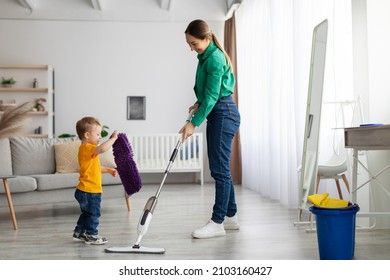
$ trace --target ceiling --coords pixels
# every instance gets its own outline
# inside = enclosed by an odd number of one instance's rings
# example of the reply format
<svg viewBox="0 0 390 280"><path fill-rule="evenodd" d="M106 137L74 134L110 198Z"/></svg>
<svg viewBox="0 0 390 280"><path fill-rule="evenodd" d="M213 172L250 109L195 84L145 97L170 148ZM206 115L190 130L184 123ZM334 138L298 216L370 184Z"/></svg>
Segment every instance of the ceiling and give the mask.
<svg viewBox="0 0 390 280"><path fill-rule="evenodd" d="M92 9L93 9L101 11L105 10L105 9L113 7L114 5L118 5L118 2L105 0L87 0L90 4ZM33 0L17 0L21 6L27 9L28 11L32 13L35 9L39 8L43 8L44 2L45 1ZM160 7L161 9L169 11L171 9L171 5L174 0L158 0L157 3Z"/></svg>
<svg viewBox="0 0 390 280"><path fill-rule="evenodd" d="M229 17L232 13L240 4L244 0L141 0L42 0L2 0L0 3L0 19L59 20L102 20L125 21L168 21L187 20L195 17L207 20L223 20Z"/></svg>

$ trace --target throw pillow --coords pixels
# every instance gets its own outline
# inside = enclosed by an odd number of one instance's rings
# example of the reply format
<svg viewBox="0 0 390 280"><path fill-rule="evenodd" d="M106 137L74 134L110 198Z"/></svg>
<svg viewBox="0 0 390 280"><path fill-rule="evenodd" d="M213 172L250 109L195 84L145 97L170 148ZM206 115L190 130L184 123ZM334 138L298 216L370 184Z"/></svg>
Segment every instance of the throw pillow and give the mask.
<svg viewBox="0 0 390 280"><path fill-rule="evenodd" d="M112 147L111 148L104 153L103 153L99 155L100 165L106 167L116 168L116 165L114 159Z"/></svg>
<svg viewBox="0 0 390 280"><path fill-rule="evenodd" d="M79 172L78 155L79 145L80 147L81 141L79 140L77 141L71 141L63 143L59 143L54 145L55 151L56 168L56 172L61 173L74 173Z"/></svg>

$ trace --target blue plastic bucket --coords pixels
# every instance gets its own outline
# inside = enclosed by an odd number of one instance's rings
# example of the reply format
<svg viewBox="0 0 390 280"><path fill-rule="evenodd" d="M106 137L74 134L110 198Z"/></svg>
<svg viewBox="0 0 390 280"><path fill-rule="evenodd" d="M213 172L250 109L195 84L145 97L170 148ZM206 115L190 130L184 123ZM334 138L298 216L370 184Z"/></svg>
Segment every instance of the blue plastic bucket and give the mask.
<svg viewBox="0 0 390 280"><path fill-rule="evenodd" d="M355 239L356 214L360 209L357 204L352 204L343 208L326 208L315 206L310 207L310 211L316 216L316 224L319 255L321 260L350 260L354 257Z"/></svg>

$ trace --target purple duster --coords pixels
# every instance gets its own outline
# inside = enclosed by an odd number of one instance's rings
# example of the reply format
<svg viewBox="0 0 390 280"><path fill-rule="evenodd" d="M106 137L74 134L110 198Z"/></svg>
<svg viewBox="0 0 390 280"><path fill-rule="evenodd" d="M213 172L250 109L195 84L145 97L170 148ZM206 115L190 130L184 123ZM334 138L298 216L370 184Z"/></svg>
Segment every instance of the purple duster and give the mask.
<svg viewBox="0 0 390 280"><path fill-rule="evenodd" d="M118 133L118 137L113 146L113 150L114 158L120 178L126 192L129 196L137 192L141 189L142 185L141 177L140 177L137 166L133 158L133 151L125 133Z"/></svg>

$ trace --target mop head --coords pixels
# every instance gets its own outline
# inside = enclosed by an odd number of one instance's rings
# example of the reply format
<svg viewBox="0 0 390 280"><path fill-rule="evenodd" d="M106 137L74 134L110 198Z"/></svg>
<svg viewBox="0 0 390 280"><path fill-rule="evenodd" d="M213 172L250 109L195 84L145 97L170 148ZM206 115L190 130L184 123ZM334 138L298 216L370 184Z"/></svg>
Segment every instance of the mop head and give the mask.
<svg viewBox="0 0 390 280"><path fill-rule="evenodd" d="M133 158L133 151L125 133L119 133L117 139L113 145L113 152L114 158L117 168L117 170L123 185L126 192L129 196L139 191L142 186L142 182L135 162Z"/></svg>
<svg viewBox="0 0 390 280"><path fill-rule="evenodd" d="M165 249L163 248L154 248L141 246L137 247L131 246L125 246L123 247L110 247L105 249L105 252L108 253L125 253L144 254L163 254L165 253Z"/></svg>

